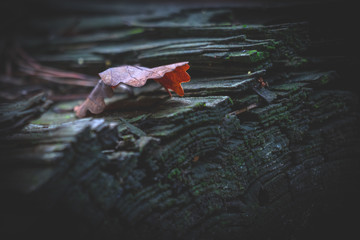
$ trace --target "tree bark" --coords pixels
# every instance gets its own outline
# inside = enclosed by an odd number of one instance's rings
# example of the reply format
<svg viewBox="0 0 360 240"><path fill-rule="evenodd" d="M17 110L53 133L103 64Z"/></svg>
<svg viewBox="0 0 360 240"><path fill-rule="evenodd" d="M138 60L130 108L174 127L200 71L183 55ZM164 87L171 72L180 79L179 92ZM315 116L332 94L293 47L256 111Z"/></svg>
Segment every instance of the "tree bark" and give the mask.
<svg viewBox="0 0 360 240"><path fill-rule="evenodd" d="M73 22L70 17L60 15L63 21L48 21L41 25L36 18L28 25L45 34L60 22L63 30L53 41L39 48L43 40L40 34L33 39L24 38L23 44L35 59L43 64L91 75L118 64L140 64L149 67L183 61L190 61L191 82L183 84L185 97L168 97L166 92L149 85L150 91L135 89L132 97L122 93L108 100L106 112L77 120L72 110L79 101L58 101L46 112L20 130L12 129L0 137L2 155L0 188L3 196L0 205L3 226L0 232L3 236L35 236L40 238L119 239L305 239L313 237L345 237L355 233L356 223L351 217L358 216L359 162L359 115L358 94L349 87L347 76L351 75L348 55L340 66L333 66L334 59L318 50L317 40L310 32L313 22L297 21L296 9L312 9L315 5L280 4L276 7L245 7L240 4L219 8L206 8L183 5L159 11L149 6L147 14L130 4L130 14L115 15L122 5L96 7L90 4L80 11L74 4L68 14L77 13L86 21ZM57 96L74 88L70 86L56 90L53 83L43 83L46 87L52 88ZM279 12L294 17L281 22L277 17ZM266 14L263 18L252 18L251 12ZM258 79L263 79L269 86L261 86ZM339 43L328 39L330 45ZM64 52L53 52L61 48Z"/></svg>

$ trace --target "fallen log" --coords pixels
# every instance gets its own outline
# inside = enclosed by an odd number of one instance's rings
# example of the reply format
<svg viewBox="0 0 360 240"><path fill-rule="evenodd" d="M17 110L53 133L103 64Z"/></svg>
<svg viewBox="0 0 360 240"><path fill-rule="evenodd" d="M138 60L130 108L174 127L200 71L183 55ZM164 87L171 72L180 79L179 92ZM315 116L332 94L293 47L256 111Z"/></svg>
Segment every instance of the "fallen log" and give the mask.
<svg viewBox="0 0 360 240"><path fill-rule="evenodd" d="M24 38L22 42L28 52L42 64L92 75L114 65L139 63L147 67L184 60L189 61L192 80L183 84L185 97L169 97L165 91L150 83L148 91L135 89L132 96L116 92L114 97L106 100L107 107L103 113L78 120L72 110L81 100L59 100L39 117L0 137L1 162L0 176L2 236L35 236L39 238L115 239L119 238L134 239L298 239L351 236L356 230L356 223L351 217L358 215L359 163L359 111L358 94L348 87L344 89L344 74L340 74L328 58L309 54L308 49L314 48L308 28L311 24L297 19L294 4L263 8L255 6L248 8L241 5L220 9L204 9L185 4L162 12L150 7L147 15L130 3L126 11L117 5L100 7L90 4L80 11L77 5L57 5L60 9L68 7L72 10L66 16L59 13L57 22L48 15L49 20L41 24L35 19L28 24L42 34L48 33L61 23L63 31L57 31L53 41L44 42L43 35ZM283 9L295 14L293 21L274 20ZM254 17L240 14L248 11L267 13L267 17L254 21ZM5 105L11 116L17 116L14 103ZM233 21L228 25L223 22L231 12ZM75 13L82 20L75 22L68 16ZM105 16L105 14L122 12L123 16ZM342 71L349 69L343 65L338 68ZM192 27L192 19L199 19ZM65 90L53 89L57 94ZM305 4L301 9L314 6Z"/></svg>

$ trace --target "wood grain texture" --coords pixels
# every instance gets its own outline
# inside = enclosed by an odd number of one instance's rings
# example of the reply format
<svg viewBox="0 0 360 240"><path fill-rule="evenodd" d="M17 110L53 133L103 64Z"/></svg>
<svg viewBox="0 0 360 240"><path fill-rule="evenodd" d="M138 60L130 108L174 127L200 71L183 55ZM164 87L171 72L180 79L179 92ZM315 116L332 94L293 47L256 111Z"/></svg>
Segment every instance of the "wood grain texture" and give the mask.
<svg viewBox="0 0 360 240"><path fill-rule="evenodd" d="M114 239L276 239L348 238L355 232L357 222L351 219L359 213L358 200L360 168L359 163L359 96L348 77L353 77L353 58L337 47L346 45L347 40L336 35L327 35L327 23L319 20L317 13L323 7L322 3L280 3L273 5L247 5L228 3L219 7L183 3L162 9L156 3L140 9L136 4L114 4L94 3L83 6L62 4L58 1L56 16L46 15L47 22L35 17L27 22L29 36L19 40L27 51L41 64L94 76L105 69L125 64L140 64L149 68L174 62L189 61L191 81L184 84L184 97L171 97L155 83L133 90L132 94L121 92L104 101L107 106L103 113L78 120L72 110L79 100L59 100L40 116L20 128L0 137L1 162L0 175L2 235L26 236L31 235L41 238ZM65 93L85 93L87 89L41 82L58 96ZM264 91L259 84L259 77L269 84ZM11 116L17 116L11 106L7 104ZM69 10L65 15L63 9Z"/></svg>

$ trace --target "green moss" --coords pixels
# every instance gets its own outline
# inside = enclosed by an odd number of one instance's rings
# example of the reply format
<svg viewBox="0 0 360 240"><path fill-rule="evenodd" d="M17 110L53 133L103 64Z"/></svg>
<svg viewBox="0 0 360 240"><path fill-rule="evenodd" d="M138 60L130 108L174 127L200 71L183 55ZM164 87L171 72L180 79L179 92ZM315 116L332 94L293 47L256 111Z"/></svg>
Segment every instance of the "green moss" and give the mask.
<svg viewBox="0 0 360 240"><path fill-rule="evenodd" d="M195 190L194 192L193 190L193 195L195 196L199 196L200 195L200 191L199 190Z"/></svg>
<svg viewBox="0 0 360 240"><path fill-rule="evenodd" d="M180 155L177 160L178 163L183 163L186 159L187 158L183 155Z"/></svg>
<svg viewBox="0 0 360 240"><path fill-rule="evenodd" d="M41 117L31 122L33 124L41 125L45 125L60 124L76 120L76 118L75 113L64 113L60 114L54 113L49 111L41 116Z"/></svg>
<svg viewBox="0 0 360 240"><path fill-rule="evenodd" d="M250 55L252 54L256 54L257 52L257 50L249 50L245 52Z"/></svg>
<svg viewBox="0 0 360 240"><path fill-rule="evenodd" d="M228 22L222 22L224 23L219 23L218 26L232 26L232 23Z"/></svg>
<svg viewBox="0 0 360 240"><path fill-rule="evenodd" d="M137 116L136 116L132 118L126 120L130 123L132 123L145 120L150 114L142 114Z"/></svg>
<svg viewBox="0 0 360 240"><path fill-rule="evenodd" d="M206 103L204 102L199 102L195 104L193 108L197 110L202 109L206 107Z"/></svg>
<svg viewBox="0 0 360 240"><path fill-rule="evenodd" d="M144 29L142 28L136 28L132 29L128 32L131 34L139 34L144 32Z"/></svg>
<svg viewBox="0 0 360 240"><path fill-rule="evenodd" d="M167 177L172 180L174 179L178 179L180 178L181 170L177 168L174 169L169 173Z"/></svg>
<svg viewBox="0 0 360 240"><path fill-rule="evenodd" d="M254 63L263 60L269 56L269 53L255 50L242 50L244 51L237 52L233 52L224 58L227 59L234 59L234 60L246 63Z"/></svg>
<svg viewBox="0 0 360 240"><path fill-rule="evenodd" d="M303 64L308 62L309 61L305 58L302 58L301 61Z"/></svg>
<svg viewBox="0 0 360 240"><path fill-rule="evenodd" d="M327 84L329 81L329 79L327 75L325 75L321 77L320 80L320 84L323 85Z"/></svg>
<svg viewBox="0 0 360 240"><path fill-rule="evenodd" d="M275 46L271 45L267 45L266 48L268 50L274 50L277 48Z"/></svg>
<svg viewBox="0 0 360 240"><path fill-rule="evenodd" d="M263 52L262 52L255 50L251 50L247 53L250 55L250 61L253 62L257 62L263 60L266 56L267 55Z"/></svg>

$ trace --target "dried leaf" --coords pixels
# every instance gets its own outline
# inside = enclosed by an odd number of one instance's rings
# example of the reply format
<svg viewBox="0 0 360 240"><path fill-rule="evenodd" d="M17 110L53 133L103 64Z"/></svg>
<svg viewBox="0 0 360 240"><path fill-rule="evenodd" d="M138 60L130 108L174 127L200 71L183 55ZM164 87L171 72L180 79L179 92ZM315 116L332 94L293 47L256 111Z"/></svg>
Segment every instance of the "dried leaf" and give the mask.
<svg viewBox="0 0 360 240"><path fill-rule="evenodd" d="M171 96L169 89L175 91L179 96L183 96L184 92L181 86L181 83L190 81L190 76L186 72L189 68L188 62L181 62L168 65L161 66L153 68L148 68L140 66L123 66L112 68L110 68L103 72L99 74L104 83L112 87L115 87L122 83L135 87L140 87L144 85L148 79L153 79L161 84L168 91Z"/></svg>
<svg viewBox="0 0 360 240"><path fill-rule="evenodd" d="M163 77L154 80L158 82L166 89L170 96L171 96L169 89L173 90L176 93L180 96L184 96L184 91L181 85L182 82L188 82L190 81L190 77L188 73L186 72L189 68L189 64L187 64L180 66L176 67L173 71L165 73Z"/></svg>
<svg viewBox="0 0 360 240"><path fill-rule="evenodd" d="M180 96L184 96L184 91L181 85L181 83L190 81L190 75L186 72L189 68L188 62L180 62L153 68L148 68L140 66L131 66L127 65L118 67L110 68L103 72L99 73L101 79L90 94L88 98L81 105L74 108L77 117L82 117L86 116L87 110L95 114L101 113L105 107L104 97L111 97L113 94L113 88L117 87L121 83L131 86L136 87L144 86L148 79L152 79L158 82L166 89L171 97L170 88L172 90Z"/></svg>
<svg viewBox="0 0 360 240"><path fill-rule="evenodd" d="M101 113L104 110L105 106L104 98L107 97L112 97L113 93L113 91L111 87L107 85L101 80L99 80L97 84L92 91L85 101L80 105L79 106L75 106L74 110L76 114L77 117L85 117L88 109L91 113L97 114Z"/></svg>

